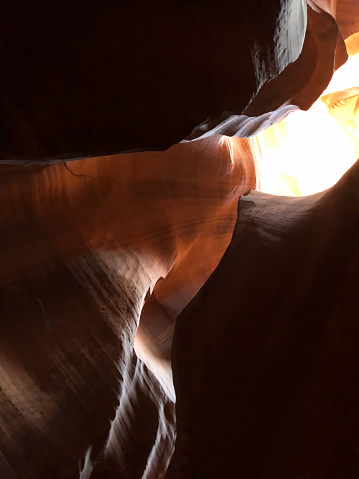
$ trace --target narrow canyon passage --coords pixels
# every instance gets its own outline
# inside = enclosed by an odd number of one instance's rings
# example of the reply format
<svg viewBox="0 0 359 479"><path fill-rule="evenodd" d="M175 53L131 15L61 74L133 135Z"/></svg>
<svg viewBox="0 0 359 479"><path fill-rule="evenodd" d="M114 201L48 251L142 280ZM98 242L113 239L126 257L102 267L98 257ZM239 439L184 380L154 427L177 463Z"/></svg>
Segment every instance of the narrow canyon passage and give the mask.
<svg viewBox="0 0 359 479"><path fill-rule="evenodd" d="M291 479L353 479L359 476L358 353L359 168L359 7L354 0L289 0L266 2L173 1L173 5L147 0L125 4L104 0L91 0L85 8L81 0L60 0L54 4L37 0L28 5L16 0L0 4L0 301L0 479Z"/></svg>

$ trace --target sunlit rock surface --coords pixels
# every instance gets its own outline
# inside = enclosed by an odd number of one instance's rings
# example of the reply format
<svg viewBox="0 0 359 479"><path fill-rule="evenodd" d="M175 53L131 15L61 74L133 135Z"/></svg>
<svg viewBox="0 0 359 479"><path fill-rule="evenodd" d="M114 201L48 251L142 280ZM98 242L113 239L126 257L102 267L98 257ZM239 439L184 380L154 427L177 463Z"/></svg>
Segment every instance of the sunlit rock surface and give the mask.
<svg viewBox="0 0 359 479"><path fill-rule="evenodd" d="M226 138L212 137L211 139L175 146L165 152L138 153L53 164L25 175L9 171L1 186L1 273L0 327L1 361L1 455L0 469L4 478L73 478L81 471L81 478L123 474L119 477L162 477L173 452L174 440L174 396L171 378L162 381L164 388L135 355L133 345L142 307L158 281L169 274L167 302L175 309L170 322L195 294L218 263L230 240L235 221L238 197L255 186L255 172L253 160L245 142L235 157ZM152 333L159 319L142 317L145 343L147 330Z"/></svg>
<svg viewBox="0 0 359 479"><path fill-rule="evenodd" d="M6 479L212 478L263 477L349 478L357 476L357 365L355 322L357 315L357 165L332 191L309 198L278 198L256 192L242 199L237 219L238 198L263 185L258 154L258 137L248 138L300 108L308 109L327 86L334 70L358 49L356 2L246 2L176 2L171 6L153 1L122 3L92 1L84 8L80 1L50 3L37 0L28 5L14 0L1 3L0 28L2 71L0 82L0 365L0 477ZM356 155L357 85L352 84L326 92L320 103L344 136L349 137ZM188 136L186 140L166 150L115 154L130 149L166 148ZM317 180L314 163L309 165L315 192L328 185ZM356 157L332 173L333 184ZM293 195L309 192L294 188Z"/></svg>

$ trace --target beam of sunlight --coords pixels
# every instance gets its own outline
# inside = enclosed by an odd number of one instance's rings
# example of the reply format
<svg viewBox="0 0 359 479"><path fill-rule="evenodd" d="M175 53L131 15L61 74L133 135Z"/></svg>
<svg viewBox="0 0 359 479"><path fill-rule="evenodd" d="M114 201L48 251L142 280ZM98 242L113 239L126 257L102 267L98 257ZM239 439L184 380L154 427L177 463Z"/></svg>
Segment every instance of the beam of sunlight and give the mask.
<svg viewBox="0 0 359 479"><path fill-rule="evenodd" d="M359 53L350 57L346 63L334 73L332 80L322 95L312 106L308 111L297 111L292 113L282 121L262 132L252 139L256 159L258 179L257 189L264 192L278 195L299 196L313 194L333 186L352 165L359 156Z"/></svg>

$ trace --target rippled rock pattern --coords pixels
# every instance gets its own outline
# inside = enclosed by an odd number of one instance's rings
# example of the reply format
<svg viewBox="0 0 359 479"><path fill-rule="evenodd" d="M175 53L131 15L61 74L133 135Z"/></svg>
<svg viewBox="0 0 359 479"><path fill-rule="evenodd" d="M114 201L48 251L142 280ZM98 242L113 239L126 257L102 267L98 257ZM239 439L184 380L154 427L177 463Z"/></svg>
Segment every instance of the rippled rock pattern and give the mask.
<svg viewBox="0 0 359 479"><path fill-rule="evenodd" d="M105 477L111 473L116 477L161 477L172 455L175 435L174 396L171 376L164 376L154 368L157 379L134 354L133 343L142 307L161 278L169 278L158 283L159 292L164 283L167 303L185 306L195 294L217 264L229 242L235 221L238 197L255 186L255 171L252 157L244 140L239 140L238 156L234 156L227 138L213 137L186 145L179 144L164 152L137 153L55 163L39 170L29 166L27 174L8 173L1 186L1 335L1 458L0 465L2 477L41 478L53 477L72 478L82 470L80 478ZM143 317L142 340L147 343L147 336L156 328L157 318ZM152 357L148 348L141 347L147 357ZM176 314L175 310L169 320L172 326Z"/></svg>
<svg viewBox="0 0 359 479"><path fill-rule="evenodd" d="M307 2L300 0L244 2L233 1L115 2L108 0L47 2L39 0L28 3L12 0L0 5L0 51L2 63L0 82L0 478L4 479L124 479L316 478L350 479L358 475L357 355L358 164L329 191L305 198L276 197L253 191L258 181L253 143L246 139L299 108L309 108L347 56L344 40L358 30L358 4L350 0ZM357 49L354 36L347 49Z"/></svg>

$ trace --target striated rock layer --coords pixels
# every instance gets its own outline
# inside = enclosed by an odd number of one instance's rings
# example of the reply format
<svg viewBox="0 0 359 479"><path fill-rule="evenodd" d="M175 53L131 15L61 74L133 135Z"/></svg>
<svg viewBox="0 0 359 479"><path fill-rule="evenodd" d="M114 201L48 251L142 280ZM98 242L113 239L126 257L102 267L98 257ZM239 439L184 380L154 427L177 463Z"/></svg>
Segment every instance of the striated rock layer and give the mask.
<svg viewBox="0 0 359 479"><path fill-rule="evenodd" d="M3 478L41 479L58 477L62 479L104 477L154 478L162 477L172 454L175 436L172 380L165 377L162 388L155 377L134 354L133 342L143 304L160 278L168 277L174 294L184 289L185 301L189 301L215 267L229 242L235 221L237 198L255 185L254 163L244 140L240 156L234 157L226 138L215 137L188 145L177 145L165 152L121 155L55 164L23 174L8 173L1 183L0 233L0 303L1 387L0 406L0 471ZM151 330L151 325L143 319L144 326Z"/></svg>
<svg viewBox="0 0 359 479"><path fill-rule="evenodd" d="M135 2L89 1L34 1L30 4L15 0L0 4L0 52L3 66L0 81L0 360L0 477L6 479L204 478L271 477L343 478L357 476L357 387L352 378L357 375L356 298L358 246L357 215L357 165L332 190L308 198L290 199L251 193L241 200L236 224L238 198L257 186L253 141L219 135L249 136L279 120L295 108L308 108L326 86L332 74L346 59L344 39L358 30L355 1L307 3L301 0L242 2ZM162 152L112 153L131 149L165 148L181 140L200 124L185 141ZM326 98L330 107L343 99L336 95ZM174 387L172 380L171 349L173 331ZM355 41L347 43L355 51Z"/></svg>

